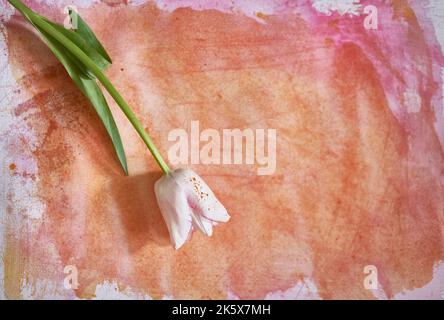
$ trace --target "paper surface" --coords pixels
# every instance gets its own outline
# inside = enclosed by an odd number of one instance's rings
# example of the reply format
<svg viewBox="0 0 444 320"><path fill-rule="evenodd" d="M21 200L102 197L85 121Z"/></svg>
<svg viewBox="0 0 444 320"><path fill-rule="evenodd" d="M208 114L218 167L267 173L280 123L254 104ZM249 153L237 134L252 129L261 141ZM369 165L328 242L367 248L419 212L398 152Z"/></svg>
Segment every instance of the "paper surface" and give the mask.
<svg viewBox="0 0 444 320"><path fill-rule="evenodd" d="M229 223L217 226L211 239L197 232L178 252L171 247L167 230L155 200L153 186L162 173L116 105L109 100L124 142L131 176L124 177L108 137L97 115L47 48L6 2L1 1L0 136L1 177L0 266L0 297L25 299L64 298L308 299L443 298L444 157L443 86L444 7L440 1L388 1L366 9L368 1L163 1L151 2L73 1L81 15L94 31L114 61L106 73L131 106L166 158L175 144L167 138L175 128L187 133L187 165L202 176L231 214ZM256 130L276 130L275 170L258 176L258 168L266 166L255 157L252 163L227 164L222 155L236 153L220 139L220 155L211 164L204 163L202 132L208 129L222 138L224 129L250 130L254 135L256 153L259 141L267 145L267 134L262 141ZM32 9L63 23L63 1L25 1ZM376 271L376 287L367 284Z"/></svg>

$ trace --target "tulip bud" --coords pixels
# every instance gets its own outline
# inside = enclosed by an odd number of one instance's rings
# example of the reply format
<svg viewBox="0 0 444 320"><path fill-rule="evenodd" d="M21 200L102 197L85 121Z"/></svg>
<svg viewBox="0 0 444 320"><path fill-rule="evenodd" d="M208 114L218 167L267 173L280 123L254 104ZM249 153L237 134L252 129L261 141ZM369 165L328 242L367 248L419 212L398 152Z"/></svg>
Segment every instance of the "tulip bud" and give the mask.
<svg viewBox="0 0 444 320"><path fill-rule="evenodd" d="M192 231L196 228L208 236L212 236L212 227L219 222L227 222L230 218L224 206L220 203L206 183L194 171L187 169L177 169L161 177L155 184L155 192L158 204L169 231L171 242L177 250L190 238Z"/></svg>

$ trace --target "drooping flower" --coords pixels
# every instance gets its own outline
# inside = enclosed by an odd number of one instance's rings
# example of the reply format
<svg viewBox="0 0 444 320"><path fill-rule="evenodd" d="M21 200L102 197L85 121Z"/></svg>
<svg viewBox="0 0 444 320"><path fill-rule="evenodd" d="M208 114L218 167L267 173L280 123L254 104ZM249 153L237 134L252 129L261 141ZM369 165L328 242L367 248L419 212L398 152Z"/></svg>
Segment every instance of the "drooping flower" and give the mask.
<svg viewBox="0 0 444 320"><path fill-rule="evenodd" d="M227 222L230 218L225 208L218 200L212 191L204 181L194 171L187 169L177 169L163 176L155 183L155 192L158 204L169 231L171 242L177 250L189 239L194 229L198 229L208 236L212 236L212 227L219 222Z"/></svg>

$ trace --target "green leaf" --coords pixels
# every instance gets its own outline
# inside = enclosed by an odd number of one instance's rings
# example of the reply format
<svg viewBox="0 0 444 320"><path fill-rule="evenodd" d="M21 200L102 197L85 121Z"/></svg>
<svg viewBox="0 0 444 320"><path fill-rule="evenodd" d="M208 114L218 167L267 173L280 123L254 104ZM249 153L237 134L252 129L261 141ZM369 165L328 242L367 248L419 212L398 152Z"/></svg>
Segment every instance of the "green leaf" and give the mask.
<svg viewBox="0 0 444 320"><path fill-rule="evenodd" d="M102 70L103 70L112 63L105 51L105 57L99 52L96 49L92 44L96 45L95 44L94 40L90 38L84 38L78 33L72 30L68 29L61 25L54 23L50 21L45 18L42 18L59 32L65 36L70 40L87 55L91 58L96 65ZM95 77L89 69L76 59L76 63L85 75L92 79L95 79ZM98 40L94 37L95 41Z"/></svg>
<svg viewBox="0 0 444 320"><path fill-rule="evenodd" d="M82 41L73 36L74 32L67 33L45 18L37 14L30 9L19 0L8 0L13 6L23 14L34 27L41 32L43 38L59 60L65 67L72 78L82 91L91 101L98 112L112 139L120 160L125 171L127 173L125 156L123 150L117 128L102 93L95 80L97 78L115 101L142 139L159 166L166 175L170 174L170 169L139 120L126 102L109 80L102 72L104 67L112 62L95 36ZM94 55L94 51L102 58L107 61L102 64L102 68L97 64L99 60L94 61L90 55ZM84 24L84 28L76 35L85 34L89 32L93 35L92 31ZM94 82L87 82L90 80Z"/></svg>
<svg viewBox="0 0 444 320"><path fill-rule="evenodd" d="M92 47L107 61L108 61L111 65L112 61L108 54L102 45L98 40L93 32L86 23L81 17L78 13L70 9L69 8L69 13L72 21L77 21L77 29L73 30L78 34Z"/></svg>
<svg viewBox="0 0 444 320"><path fill-rule="evenodd" d="M77 29L67 29L62 25L55 23L40 15L32 11L25 13L30 21L31 21L37 17L43 20L65 36L70 40L86 54L102 70L106 69L106 67L112 64L112 60L93 32L77 12L69 9L69 14L72 20L77 25ZM91 78L95 78L93 74L79 61L75 61L79 68L80 68Z"/></svg>
<svg viewBox="0 0 444 320"><path fill-rule="evenodd" d="M124 150L120 135L110 109L102 92L96 81L85 75L76 58L60 44L60 43L45 32L36 26L48 46L65 68L72 79L82 92L90 101L94 107L105 127L113 143L117 156L126 175L128 175L128 169Z"/></svg>

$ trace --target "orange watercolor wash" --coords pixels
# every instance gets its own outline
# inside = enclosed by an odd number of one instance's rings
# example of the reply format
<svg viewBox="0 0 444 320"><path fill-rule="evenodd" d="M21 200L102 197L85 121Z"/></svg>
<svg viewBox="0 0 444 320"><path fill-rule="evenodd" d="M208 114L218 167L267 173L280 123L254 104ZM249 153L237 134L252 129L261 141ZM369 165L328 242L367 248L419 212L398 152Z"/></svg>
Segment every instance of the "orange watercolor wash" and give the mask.
<svg viewBox="0 0 444 320"><path fill-rule="evenodd" d="M161 172L116 107L112 105L127 150L130 177L123 176L106 133L97 116L44 45L31 33L11 22L7 26L10 63L18 85L32 97L16 108L16 116L24 120L43 146L32 152L38 166L38 195L45 205L42 221L20 235L13 253L27 258L17 272L37 278L62 279L64 265L75 265L79 271L79 286L74 295L83 298L93 297L97 284L109 281L153 297L225 299L230 294L243 298L263 299L270 292L285 291L301 281L312 281L320 298L373 298L372 293L363 287L364 265L377 265L382 290L390 298L406 289L420 288L432 280L434 265L443 259L444 194L441 179L444 169L443 153L434 126L430 91L422 92L422 109L414 114L404 113L401 122L390 109L384 80L361 43L374 46L374 39L359 36L359 41L340 41L328 31L328 20L316 27L296 14L266 15L266 25L247 17L206 10L179 9L171 13L161 11L152 5L110 7L102 4L80 12L98 35L114 61L107 74L134 109L165 155L171 143L166 138L170 130L188 126L192 120L199 120L201 128L277 128L277 170L273 176L258 176L247 166L197 165L193 168L202 175L232 216L230 222L216 228L212 238L197 233L180 251L174 251L169 243L168 232L155 201L153 186ZM380 58L381 64L391 62L376 46L371 54ZM13 276L7 293L11 297L19 295ZM432 64L431 58L417 51L426 66ZM425 41L418 38L414 45L425 48ZM387 71L397 74L393 64ZM19 112L32 108L32 113Z"/></svg>

